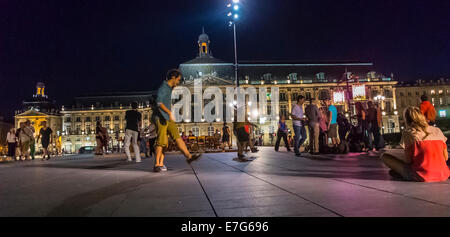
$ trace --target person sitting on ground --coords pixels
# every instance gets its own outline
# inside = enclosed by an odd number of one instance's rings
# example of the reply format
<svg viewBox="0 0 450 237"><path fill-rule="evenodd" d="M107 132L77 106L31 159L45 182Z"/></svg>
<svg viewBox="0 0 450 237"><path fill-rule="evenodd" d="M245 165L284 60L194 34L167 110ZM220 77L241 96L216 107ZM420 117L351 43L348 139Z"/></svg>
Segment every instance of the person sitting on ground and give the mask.
<svg viewBox="0 0 450 237"><path fill-rule="evenodd" d="M422 95L421 98L420 110L421 112L425 117L429 125L435 125L436 113L434 106L428 101L428 97L426 95Z"/></svg>
<svg viewBox="0 0 450 237"><path fill-rule="evenodd" d="M446 163L448 159L448 155L446 143L447 138L443 134L441 130L437 127L429 126L424 115L423 115L418 107L411 106L405 110L404 116L407 127L402 135L401 145L405 148L400 152L389 151L383 154L381 158L385 165L391 168L390 174L395 177L398 176L408 181L429 182L438 182L448 180L450 173L449 168Z"/></svg>

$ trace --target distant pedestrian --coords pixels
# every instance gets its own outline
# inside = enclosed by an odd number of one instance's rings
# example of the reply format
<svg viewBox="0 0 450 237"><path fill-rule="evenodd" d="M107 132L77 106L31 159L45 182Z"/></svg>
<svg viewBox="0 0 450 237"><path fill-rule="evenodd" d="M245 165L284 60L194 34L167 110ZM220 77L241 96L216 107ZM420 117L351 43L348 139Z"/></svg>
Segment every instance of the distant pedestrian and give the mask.
<svg viewBox="0 0 450 237"><path fill-rule="evenodd" d="M48 122L44 121L40 123L42 127L40 130L39 134L37 138L37 143L39 143L39 139L41 138L41 144L43 148L43 155L42 160L45 160L46 155L47 156L47 160L50 159L50 155L48 151L48 148L49 144L53 143L52 138L52 134L53 132L51 128L49 127L47 127L47 123Z"/></svg>
<svg viewBox="0 0 450 237"><path fill-rule="evenodd" d="M357 128L356 130L359 141L360 144L364 144L362 151L368 151L369 149L369 143L367 133L367 112L361 102L357 102L355 103L357 122Z"/></svg>
<svg viewBox="0 0 450 237"><path fill-rule="evenodd" d="M224 152L227 145L229 148L230 151L232 146L232 144L231 146L230 137L231 131L229 126L228 126L226 122L224 122L224 124L222 128L222 148Z"/></svg>
<svg viewBox="0 0 450 237"><path fill-rule="evenodd" d="M421 112L425 117L428 124L432 126L435 125L436 119L436 112L434 107L433 104L428 101L428 97L426 95L422 95L421 98L420 110Z"/></svg>
<svg viewBox="0 0 450 237"><path fill-rule="evenodd" d="M288 129L286 124L285 117L286 116L282 115L280 120L278 123L277 139L275 145L275 151L277 151L278 153L280 142L280 141L282 138L284 142L287 150L289 152L291 151L289 145L288 138L287 140L288 133Z"/></svg>
<svg viewBox="0 0 450 237"><path fill-rule="evenodd" d="M291 114L294 132L294 151L296 156L301 156L300 149L299 149L302 144L303 144L307 137L307 135L304 122L304 114L303 105L305 101L305 100L304 96L300 95L297 98L296 103L292 108Z"/></svg>
<svg viewBox="0 0 450 237"><path fill-rule="evenodd" d="M102 127L100 121L97 121L96 126L96 141L97 145L95 155L103 155L103 149L105 141L106 140L108 135L107 132L106 128Z"/></svg>
<svg viewBox="0 0 450 237"><path fill-rule="evenodd" d="M157 106L153 113L153 120L156 124L158 134L156 144L156 162L154 168L154 172L166 171L167 167L164 164L164 157L163 148L168 148L168 140L169 136L175 141L178 147L184 155L188 163L198 159L202 155L198 153L193 155L189 152L184 142L181 138L175 123L175 117L171 111L171 107L172 103L171 99L172 91L180 82L182 75L180 71L176 69L173 69L168 71L166 78L158 90L156 102Z"/></svg>
<svg viewBox="0 0 450 237"><path fill-rule="evenodd" d="M10 128L10 129L7 134L7 140L6 138L8 145L8 157L9 157L14 160L16 159L16 147L17 141L16 132L14 128Z"/></svg>
<svg viewBox="0 0 450 237"><path fill-rule="evenodd" d="M30 143L30 156L33 161L35 158L35 143L36 145L35 136L35 129L32 125L30 120L26 120L25 124L31 132Z"/></svg>
<svg viewBox="0 0 450 237"><path fill-rule="evenodd" d="M334 148L337 148L337 146L340 142L339 143L338 132L337 113L337 108L333 105L331 100L329 99L325 101L328 107L328 138L331 138L332 142Z"/></svg>
<svg viewBox="0 0 450 237"><path fill-rule="evenodd" d="M32 128L27 127L25 122L21 122L23 123L20 123L20 129L19 142L21 151L21 155L25 161L26 160L28 159L30 154L29 149L30 151L30 145L33 138L33 133L31 129Z"/></svg>
<svg viewBox="0 0 450 237"><path fill-rule="evenodd" d="M124 147L125 145L125 152L127 156L127 161L132 161L131 155L130 152L130 142L132 139L132 143L135 155L135 162L137 163L141 162L140 152L138 144L137 145L138 139L138 135L140 128L142 125L142 116L140 112L138 112L138 103L136 102L132 102L131 105L132 110L127 110L125 116L126 123L125 136Z"/></svg>
<svg viewBox="0 0 450 237"><path fill-rule="evenodd" d="M378 122L378 112L376 108L372 101L368 101L367 118L367 133L369 145L369 150L377 150L379 145L380 139L380 134Z"/></svg>
<svg viewBox="0 0 450 237"><path fill-rule="evenodd" d="M447 145L446 144L447 139L439 128L429 125L426 118L418 107L411 106L405 110L404 116L406 127L402 134L401 144L404 150L398 151L392 150L383 154L381 158L385 165L391 169L390 174L395 177L400 177L405 180L423 182L437 182L446 181L449 177L450 173L449 168L446 163L448 159Z"/></svg>
<svg viewBox="0 0 450 237"><path fill-rule="evenodd" d="M310 103L305 109L306 116L308 120L309 133L309 137L310 151L313 155L318 155L319 153L319 134L320 130L319 125L320 112L313 98L310 98Z"/></svg>
<svg viewBox="0 0 450 237"><path fill-rule="evenodd" d="M149 133L148 127L143 127L142 129L141 127L139 134L139 138L140 152L143 153L144 153L145 157L149 158L147 145L148 143L148 131Z"/></svg>

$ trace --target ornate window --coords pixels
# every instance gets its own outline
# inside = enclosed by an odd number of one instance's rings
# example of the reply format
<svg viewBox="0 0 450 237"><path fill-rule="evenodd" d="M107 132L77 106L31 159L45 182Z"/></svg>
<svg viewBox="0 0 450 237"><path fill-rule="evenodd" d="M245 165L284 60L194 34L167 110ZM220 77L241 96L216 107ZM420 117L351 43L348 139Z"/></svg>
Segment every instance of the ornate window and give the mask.
<svg viewBox="0 0 450 237"><path fill-rule="evenodd" d="M325 73L323 72L318 73L316 75L316 79L321 80L325 80Z"/></svg>
<svg viewBox="0 0 450 237"><path fill-rule="evenodd" d="M297 81L298 79L298 74L296 73L291 73L288 75L288 79L292 81Z"/></svg>
<svg viewBox="0 0 450 237"><path fill-rule="evenodd" d="M215 131L215 128L213 126L209 126L208 129L208 136L213 136Z"/></svg>
<svg viewBox="0 0 450 237"><path fill-rule="evenodd" d="M195 136L199 136L199 131L200 131L199 127L195 126L197 127L192 127L192 131L194 135Z"/></svg>

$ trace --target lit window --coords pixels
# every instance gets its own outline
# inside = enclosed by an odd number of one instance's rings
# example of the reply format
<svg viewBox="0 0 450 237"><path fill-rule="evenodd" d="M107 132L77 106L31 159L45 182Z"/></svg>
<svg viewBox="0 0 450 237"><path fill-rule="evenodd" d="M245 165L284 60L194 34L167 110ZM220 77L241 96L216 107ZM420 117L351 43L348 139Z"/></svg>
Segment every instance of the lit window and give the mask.
<svg viewBox="0 0 450 237"><path fill-rule="evenodd" d="M431 95L435 95L435 90L431 90Z"/></svg>
<svg viewBox="0 0 450 237"><path fill-rule="evenodd" d="M442 117L446 117L446 110L439 110L439 116Z"/></svg>
<svg viewBox="0 0 450 237"><path fill-rule="evenodd" d="M439 90L438 92L440 96L441 95L443 94L443 90Z"/></svg>
<svg viewBox="0 0 450 237"><path fill-rule="evenodd" d="M443 105L443 98L439 98L439 101L440 105Z"/></svg>

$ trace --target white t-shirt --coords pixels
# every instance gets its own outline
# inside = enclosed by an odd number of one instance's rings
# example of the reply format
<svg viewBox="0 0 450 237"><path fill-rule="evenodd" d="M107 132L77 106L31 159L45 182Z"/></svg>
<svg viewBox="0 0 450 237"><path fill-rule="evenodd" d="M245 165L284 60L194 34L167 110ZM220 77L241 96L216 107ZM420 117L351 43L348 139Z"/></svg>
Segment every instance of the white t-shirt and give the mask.
<svg viewBox="0 0 450 237"><path fill-rule="evenodd" d="M299 118L303 118L304 111L303 110L302 106L300 106L297 104L295 104L292 109L291 114ZM293 118L292 122L293 120L293 125L297 126L301 126L302 125L300 120L294 120Z"/></svg>
<svg viewBox="0 0 450 237"><path fill-rule="evenodd" d="M16 141L16 137L14 133L8 132L7 135L7 142L10 143L15 143Z"/></svg>

